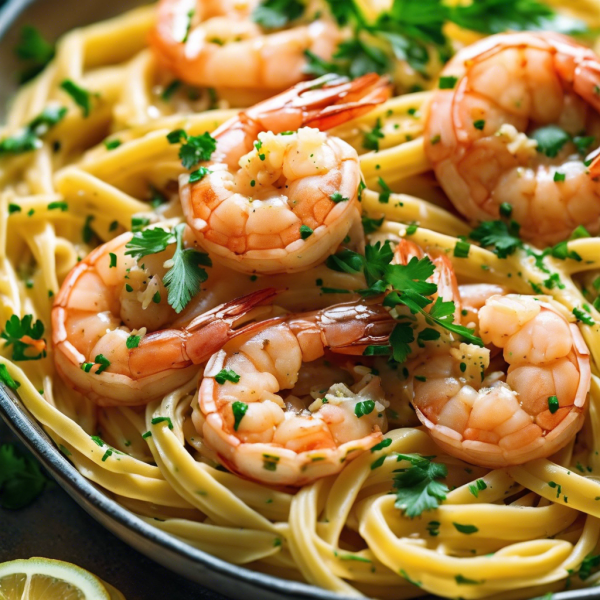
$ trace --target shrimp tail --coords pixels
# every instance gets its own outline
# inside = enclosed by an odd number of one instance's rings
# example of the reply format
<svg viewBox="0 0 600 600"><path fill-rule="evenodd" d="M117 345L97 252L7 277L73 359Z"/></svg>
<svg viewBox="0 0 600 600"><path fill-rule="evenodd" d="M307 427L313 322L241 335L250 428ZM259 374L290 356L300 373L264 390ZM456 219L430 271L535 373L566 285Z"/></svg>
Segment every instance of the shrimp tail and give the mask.
<svg viewBox="0 0 600 600"><path fill-rule="evenodd" d="M300 83L247 111L249 117L260 124L262 130L270 130L274 132L280 132L286 129L297 129L303 126L311 126L324 131L367 113L375 106L384 102L391 96L392 90L389 78L370 73L351 81L336 75L326 75L315 80ZM291 127L289 117L295 113L297 122L295 127ZM282 114L285 113L285 129L281 128Z"/></svg>
<svg viewBox="0 0 600 600"><path fill-rule="evenodd" d="M262 314L254 310L272 301L282 291L271 288L266 288L236 299L222 305L195 318L183 332L186 338L185 351L190 360L196 364L204 362L230 340L242 333L247 333L256 326L261 326L254 320Z"/></svg>

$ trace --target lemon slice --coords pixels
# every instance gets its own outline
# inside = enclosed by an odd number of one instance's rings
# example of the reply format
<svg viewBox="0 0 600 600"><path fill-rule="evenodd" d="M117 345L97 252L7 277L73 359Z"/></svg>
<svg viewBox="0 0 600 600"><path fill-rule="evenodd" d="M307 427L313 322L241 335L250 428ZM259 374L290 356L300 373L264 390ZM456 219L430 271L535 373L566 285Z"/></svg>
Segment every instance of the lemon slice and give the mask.
<svg viewBox="0 0 600 600"><path fill-rule="evenodd" d="M103 584L101 580L84 569L69 563L56 560L41 558L32 558L28 560L16 560L0 564L0 600L111 600L111 595Z"/></svg>

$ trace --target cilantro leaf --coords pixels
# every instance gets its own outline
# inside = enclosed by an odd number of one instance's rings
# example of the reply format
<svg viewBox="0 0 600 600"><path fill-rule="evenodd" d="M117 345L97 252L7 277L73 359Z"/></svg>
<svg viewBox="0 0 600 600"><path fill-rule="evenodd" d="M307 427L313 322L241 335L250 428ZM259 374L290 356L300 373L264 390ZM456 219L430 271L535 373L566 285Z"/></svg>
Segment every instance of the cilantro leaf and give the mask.
<svg viewBox="0 0 600 600"><path fill-rule="evenodd" d="M46 342L42 337L44 333L44 324L39 320L33 321L33 315L29 314L20 319L18 316L13 314L6 323L4 331L0 335L5 341L5 347L12 346L12 360L17 361L22 361L37 360L46 357Z"/></svg>
<svg viewBox="0 0 600 600"><path fill-rule="evenodd" d="M522 247L522 242L518 236L519 230L519 225L512 219L508 225L503 221L497 220L495 221L485 221L472 231L469 237L474 240L479 242L483 247L495 246L494 253L500 258L505 258L514 253L517 249Z"/></svg>
<svg viewBox="0 0 600 600"><path fill-rule="evenodd" d="M430 459L435 457L423 457L417 454L404 455L400 453L398 460L405 460L410 462L412 466L407 469L401 469L396 472L393 485L396 495L395 506L410 518L421 515L424 511L437 509L441 501L445 500L449 489L447 485L438 480L445 478L448 473L446 465L433 462Z"/></svg>
<svg viewBox="0 0 600 600"><path fill-rule="evenodd" d="M41 471L38 463L33 459L21 454L13 444L5 444L0 447L0 506L5 509L20 509L32 503L42 492L50 481Z"/></svg>
<svg viewBox="0 0 600 600"><path fill-rule="evenodd" d="M73 100L81 109L84 117L87 118L90 112L90 99L91 93L78 85L71 80L65 80L60 84L60 88L70 95Z"/></svg>
<svg viewBox="0 0 600 600"><path fill-rule="evenodd" d="M183 232L186 224L178 224L174 231L177 245L173 260L173 267L164 275L163 282L168 291L168 302L178 314L186 307L189 302L200 290L200 284L206 280L208 276L206 272L201 266L213 266L208 255L193 249L183 249Z"/></svg>
<svg viewBox="0 0 600 600"><path fill-rule="evenodd" d="M252 20L267 29L279 29L284 27L289 23L299 18L303 15L305 8L304 4L297 0L262 0L252 13Z"/></svg>

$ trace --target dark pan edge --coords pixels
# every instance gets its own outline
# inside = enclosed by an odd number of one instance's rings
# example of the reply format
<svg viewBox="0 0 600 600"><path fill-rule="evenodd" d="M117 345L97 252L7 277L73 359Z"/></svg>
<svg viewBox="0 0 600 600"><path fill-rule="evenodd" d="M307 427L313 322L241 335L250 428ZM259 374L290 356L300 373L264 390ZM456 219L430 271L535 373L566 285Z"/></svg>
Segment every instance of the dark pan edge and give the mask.
<svg viewBox="0 0 600 600"><path fill-rule="evenodd" d="M261 591L261 598L280 598L281 596L271 596L268 592L276 592L297 600L351 600L346 597L305 584L277 578L234 565L197 549L174 537L151 526L105 495L88 480L66 459L12 391L0 383L0 414L14 432L50 473L63 489L85 510L117 536L154 560L153 555L148 553L148 545L156 545L171 555L165 565L190 579L199 565L208 568L198 572L199 577L193 577L197 582L223 593L223 588L210 581L210 575L219 575L228 579L237 580L238 584L246 583ZM187 562L187 569L178 568L178 560ZM133 539L126 534L135 534Z"/></svg>

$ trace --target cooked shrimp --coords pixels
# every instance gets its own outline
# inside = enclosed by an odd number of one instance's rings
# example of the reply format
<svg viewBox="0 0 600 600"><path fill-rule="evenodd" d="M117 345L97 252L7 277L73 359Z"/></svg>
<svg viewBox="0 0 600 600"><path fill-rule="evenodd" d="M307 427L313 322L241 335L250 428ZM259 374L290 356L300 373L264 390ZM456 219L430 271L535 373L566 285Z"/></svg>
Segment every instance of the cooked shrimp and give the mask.
<svg viewBox="0 0 600 600"><path fill-rule="evenodd" d="M307 24L302 24L286 30L266 33L250 17L259 0L243 0L238 2L207 0L162 0L159 4L156 25L150 36L150 42L158 59L180 79L190 84L211 87L282 90L304 79L305 54L307 50L326 60L330 59L341 38L341 33L333 21L320 17Z"/></svg>
<svg viewBox="0 0 600 600"><path fill-rule="evenodd" d="M498 218L500 205L506 203L512 206L512 217L520 224L522 237L541 247L567 239L577 225L583 225L594 234L600 233L600 184L584 163L586 153L578 154L576 145L568 140L580 135L580 150L589 142L591 151L600 142L600 94L600 59L590 50L559 34L530 32L494 35L460 51L445 67L443 75L457 80L453 88L436 90L429 109L425 129L425 149L439 182L456 208L472 222ZM547 149L528 136L539 127L555 125L569 134L553 148Z"/></svg>
<svg viewBox="0 0 600 600"><path fill-rule="evenodd" d="M327 129L366 112L389 97L388 82L376 75L367 75L352 82L329 76L307 83L300 84L283 93L242 112L215 131L217 146L210 163L204 164L211 169L200 181L190 184L188 175L180 176L180 193L184 213L199 242L215 259L238 271L268 274L306 270L322 261L337 248L360 218L358 191L361 175L356 150L340 139L328 136L317 129Z"/></svg>
<svg viewBox="0 0 600 600"><path fill-rule="evenodd" d="M302 364L317 360L329 349L335 352L361 355L367 345L386 344L395 321L381 305L355 301L316 312L265 322L260 331L238 337L213 356L207 365L199 391L198 406L193 416L196 428L228 468L252 479L263 482L297 486L340 471L346 462L377 443L386 429L385 408L387 404L378 377L370 375L366 380L351 389L342 383L333 384L326 395L316 394L307 401L294 395ZM280 395L280 390L293 390L286 398ZM228 372L228 381L219 377Z"/></svg>
<svg viewBox="0 0 600 600"><path fill-rule="evenodd" d="M479 311L480 335L485 343L501 349L508 368L505 372L490 369L490 350L464 343L422 356L409 365L410 381L407 387L418 417L438 444L450 454L472 463L489 468L499 468L549 456L567 444L582 426L591 376L588 350L579 330L562 307L548 298L509 294L489 297Z"/></svg>
<svg viewBox="0 0 600 600"><path fill-rule="evenodd" d="M144 257L142 266L125 253L125 245L131 238L131 233L125 233L96 249L74 267L63 283L52 310L52 337L56 370L67 384L101 406L143 404L160 397L191 379L198 370L198 365L204 362L222 345L241 331L234 329L243 323L251 309L275 296L273 289L262 290L215 308L182 325L176 324L177 314L167 303L162 278L166 270L163 264L170 256L168 251Z"/></svg>

